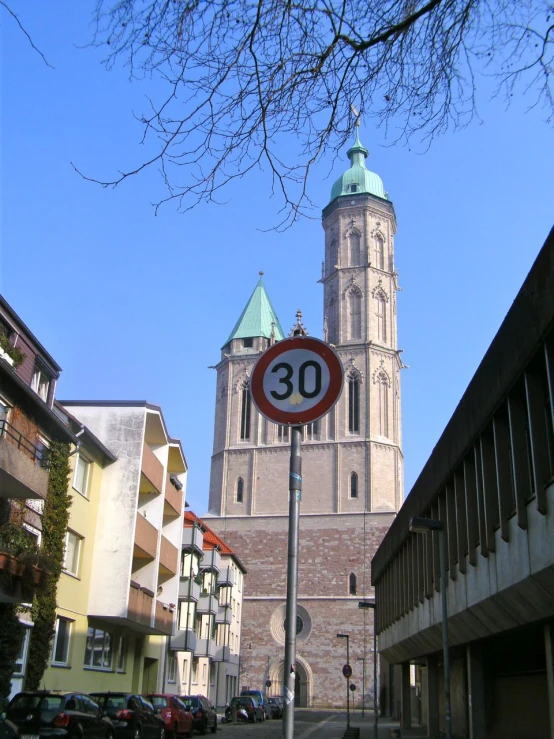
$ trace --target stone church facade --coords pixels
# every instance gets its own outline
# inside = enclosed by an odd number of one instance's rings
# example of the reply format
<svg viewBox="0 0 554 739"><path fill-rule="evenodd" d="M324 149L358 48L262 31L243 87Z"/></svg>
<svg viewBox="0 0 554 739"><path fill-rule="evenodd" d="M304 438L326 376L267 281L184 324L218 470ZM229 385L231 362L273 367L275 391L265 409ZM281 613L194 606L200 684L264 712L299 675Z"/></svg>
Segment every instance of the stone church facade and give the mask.
<svg viewBox="0 0 554 739"><path fill-rule="evenodd" d="M340 670L346 661L345 640L336 638L338 632L350 634L350 661L357 690L353 703L361 702L364 657L366 704L370 704L373 693L373 611L358 609L360 599L371 599L370 561L403 500L403 464L401 437L400 372L402 364L397 346L396 295L398 288L394 259L395 212L379 177L364 166L368 153L357 137L348 154L351 166L334 184L330 202L323 211L325 239L322 279L324 304L323 338L334 345L344 367L345 383L340 400L328 415L303 429L303 490L300 510L296 702L298 706L345 706L346 682ZM281 694L284 651L288 516L289 429L267 422L251 403L248 381L259 354L284 335L261 278L223 349L217 372L215 423L208 522L240 556L248 571L243 605L240 685L261 689L271 679L270 694Z"/></svg>

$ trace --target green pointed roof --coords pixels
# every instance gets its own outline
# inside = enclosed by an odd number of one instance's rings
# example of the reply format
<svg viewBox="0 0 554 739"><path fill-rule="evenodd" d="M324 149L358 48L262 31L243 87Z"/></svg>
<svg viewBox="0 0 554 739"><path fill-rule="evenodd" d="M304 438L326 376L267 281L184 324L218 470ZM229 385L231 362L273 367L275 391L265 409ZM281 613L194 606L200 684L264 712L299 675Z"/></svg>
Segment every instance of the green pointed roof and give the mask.
<svg viewBox="0 0 554 739"><path fill-rule="evenodd" d="M278 318L273 308L262 279L260 279L224 346L225 346L233 339L260 337L271 338L272 324L274 324L274 337L277 342L285 337Z"/></svg>
<svg viewBox="0 0 554 739"><path fill-rule="evenodd" d="M365 160L369 154L368 150L362 145L359 138L358 127L356 127L356 138L353 146L348 150L347 154L351 162L351 166L334 184L332 188L330 202L341 195L364 194L370 194L388 200L382 180L377 174L367 169L365 165Z"/></svg>

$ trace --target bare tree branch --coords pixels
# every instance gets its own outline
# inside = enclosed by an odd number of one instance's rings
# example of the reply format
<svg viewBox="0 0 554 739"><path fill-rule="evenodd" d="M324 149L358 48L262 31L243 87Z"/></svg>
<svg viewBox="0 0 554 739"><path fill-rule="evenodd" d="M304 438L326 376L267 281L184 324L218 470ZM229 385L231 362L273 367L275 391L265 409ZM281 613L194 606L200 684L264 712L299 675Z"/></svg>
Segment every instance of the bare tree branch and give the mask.
<svg viewBox="0 0 554 739"><path fill-rule="evenodd" d="M26 37L34 51L39 54L45 64L49 67L53 69L54 68L47 60L45 56L39 48L35 44L31 36L25 28L17 15L7 4L4 0L0 0L0 6L4 8L7 13L14 19L20 30Z"/></svg>
<svg viewBox="0 0 554 739"><path fill-rule="evenodd" d="M158 166L168 193L155 207L173 200L182 211L202 202L214 201L227 185L259 168L270 175L270 192L282 201L284 218L277 228L285 228L313 210L306 186L311 169L329 152L336 154L352 135L351 103L385 129L394 142L407 143L414 135L429 145L437 135L466 126L476 115L476 91L480 75L496 78L497 92L510 100L516 89L533 97L531 105L544 105L547 120L552 120L554 101L552 74L554 60L552 0L371 0L223 0L96 0L93 45L107 48L106 67L125 63L131 78L157 77L167 85L167 94L152 102L150 113L139 118L144 128L143 141L156 141L156 153L135 167L109 180L87 177L111 188L153 166Z"/></svg>

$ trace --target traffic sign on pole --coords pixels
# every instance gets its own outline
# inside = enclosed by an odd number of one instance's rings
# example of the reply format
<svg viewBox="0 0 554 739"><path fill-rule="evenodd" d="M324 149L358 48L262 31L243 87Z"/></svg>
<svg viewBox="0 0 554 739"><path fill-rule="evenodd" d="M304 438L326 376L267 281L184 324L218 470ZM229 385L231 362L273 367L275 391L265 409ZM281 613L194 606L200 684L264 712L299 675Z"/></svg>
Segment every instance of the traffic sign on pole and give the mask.
<svg viewBox="0 0 554 739"><path fill-rule="evenodd" d="M328 412L338 400L343 387L343 372L342 363L333 349L323 341L312 337L296 336L276 343L264 352L253 369L251 379L251 389L253 401L261 414L269 420L283 425L298 426L316 421Z"/></svg>
<svg viewBox="0 0 554 739"><path fill-rule="evenodd" d="M346 678L350 678L352 674L352 668L349 664L345 664L342 669L343 676Z"/></svg>

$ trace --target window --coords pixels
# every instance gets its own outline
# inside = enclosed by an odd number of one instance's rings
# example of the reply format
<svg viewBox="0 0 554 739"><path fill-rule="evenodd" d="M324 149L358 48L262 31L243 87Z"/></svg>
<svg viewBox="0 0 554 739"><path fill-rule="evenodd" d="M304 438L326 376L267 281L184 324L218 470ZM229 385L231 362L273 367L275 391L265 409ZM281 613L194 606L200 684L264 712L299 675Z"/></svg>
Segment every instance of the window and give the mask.
<svg viewBox="0 0 554 739"><path fill-rule="evenodd" d="M288 442L290 437L289 434L290 434L288 426L278 426L277 435L279 443L280 442Z"/></svg>
<svg viewBox="0 0 554 739"><path fill-rule="evenodd" d="M41 365L36 365L33 374L31 385L31 389L35 391L43 401L47 402L51 378Z"/></svg>
<svg viewBox="0 0 554 739"><path fill-rule="evenodd" d="M349 577L349 594L352 595L357 595L357 588L356 575L352 572Z"/></svg>
<svg viewBox="0 0 554 739"><path fill-rule="evenodd" d="M15 661L13 675L16 676L22 676L25 674L28 646L30 634L30 628L25 628L23 637L21 643L20 651Z"/></svg>
<svg viewBox="0 0 554 739"><path fill-rule="evenodd" d="M253 338L244 338L243 341L243 347L246 348L252 348L253 346Z"/></svg>
<svg viewBox="0 0 554 739"><path fill-rule="evenodd" d="M75 467L73 483L73 488L86 497L87 493L90 464L81 454L78 453Z"/></svg>
<svg viewBox="0 0 554 739"><path fill-rule="evenodd" d="M240 439L246 441L250 439L251 409L251 398L248 386L243 386L241 393L241 402L240 425Z"/></svg>
<svg viewBox="0 0 554 739"><path fill-rule="evenodd" d="M386 300L384 294L377 294L377 312L376 312L378 323L378 339L383 342L387 341L386 311Z"/></svg>
<svg viewBox="0 0 554 739"><path fill-rule="evenodd" d="M352 472L350 479L350 498L358 498L358 477L356 473Z"/></svg>
<svg viewBox="0 0 554 739"><path fill-rule="evenodd" d="M244 484L243 480L240 476L237 481L236 494L236 502L238 503L242 503L243 501L243 494Z"/></svg>
<svg viewBox="0 0 554 739"><path fill-rule="evenodd" d="M359 394L360 396L359 379L356 377L350 377L348 381L348 429L350 434L359 434Z"/></svg>
<svg viewBox="0 0 554 739"><path fill-rule="evenodd" d="M210 665L210 685L214 685L215 684L216 672L216 666L214 662L213 661Z"/></svg>
<svg viewBox="0 0 554 739"><path fill-rule="evenodd" d="M361 330L362 297L359 291L351 291L348 297L348 302L350 318L350 339L361 339Z"/></svg>
<svg viewBox="0 0 554 739"><path fill-rule="evenodd" d="M310 423L303 427L304 437L307 440L317 440L319 437L319 421L314 422Z"/></svg>
<svg viewBox="0 0 554 739"><path fill-rule="evenodd" d="M202 684L206 684L207 678L207 667L206 663L203 664L202 675Z"/></svg>
<svg viewBox="0 0 554 739"><path fill-rule="evenodd" d="M52 652L52 664L57 665L68 665L71 625L71 621L61 617L57 617L56 622L54 640Z"/></svg>
<svg viewBox="0 0 554 739"><path fill-rule="evenodd" d="M350 248L350 266L358 266L361 261L360 245L361 239L360 234L356 232L351 233L349 238Z"/></svg>
<svg viewBox="0 0 554 739"><path fill-rule="evenodd" d="M377 235L375 238L375 261L376 267L382 270L384 269L384 242L381 236Z"/></svg>
<svg viewBox="0 0 554 739"><path fill-rule="evenodd" d="M83 539L76 534L68 530L66 533L63 565L63 569L67 572L76 575L78 574L81 543Z"/></svg>
<svg viewBox="0 0 554 739"><path fill-rule="evenodd" d="M384 437L388 438L389 434L388 411L388 383L387 379L384 375L380 375L379 380L379 434Z"/></svg>
<svg viewBox="0 0 554 739"><path fill-rule="evenodd" d="M126 668L127 650L127 638L125 635L121 635L119 639L119 644L117 662L117 672L125 672Z"/></svg>
<svg viewBox="0 0 554 739"><path fill-rule="evenodd" d="M112 665L113 647L113 637L111 633L91 627L89 627L87 633L84 661L84 666L99 669L111 669Z"/></svg>
<svg viewBox="0 0 554 739"><path fill-rule="evenodd" d="M167 677L169 683L176 683L177 667L177 660L175 656L169 654L168 661L168 679Z"/></svg>
<svg viewBox="0 0 554 739"><path fill-rule="evenodd" d="M193 657L192 664L192 683L197 684L198 680L198 659L194 658Z"/></svg>

